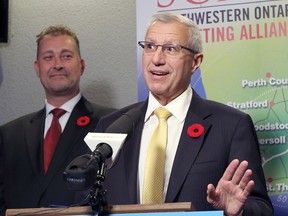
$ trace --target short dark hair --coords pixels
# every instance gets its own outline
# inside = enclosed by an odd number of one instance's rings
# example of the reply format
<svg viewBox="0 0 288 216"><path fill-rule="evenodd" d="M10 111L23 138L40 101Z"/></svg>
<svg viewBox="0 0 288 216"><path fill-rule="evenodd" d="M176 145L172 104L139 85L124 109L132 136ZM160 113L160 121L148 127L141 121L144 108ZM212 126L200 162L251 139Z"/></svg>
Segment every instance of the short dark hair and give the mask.
<svg viewBox="0 0 288 216"><path fill-rule="evenodd" d="M72 37L76 43L78 49L79 55L80 56L81 56L80 49L80 45L79 40L75 32L70 29L69 27L62 25L53 25L55 26L50 26L45 28L36 36L37 48L37 56L38 58L39 48L40 43L45 36L48 35L54 36L67 35Z"/></svg>

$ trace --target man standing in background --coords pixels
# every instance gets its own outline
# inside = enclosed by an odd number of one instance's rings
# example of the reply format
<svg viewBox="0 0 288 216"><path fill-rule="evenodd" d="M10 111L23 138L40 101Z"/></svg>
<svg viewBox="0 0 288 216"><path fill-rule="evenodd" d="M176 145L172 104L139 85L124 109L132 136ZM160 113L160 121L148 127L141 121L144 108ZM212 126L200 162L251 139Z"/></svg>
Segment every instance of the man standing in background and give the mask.
<svg viewBox="0 0 288 216"><path fill-rule="evenodd" d="M84 141L84 138L88 132L94 130L99 119L103 116L113 111L114 109L91 103L81 95L79 84L80 80L85 68L85 61L81 58L79 42L76 34L66 26L56 25L44 29L37 37L37 58L34 64L35 71L41 82L44 88L46 97L44 108L36 112L24 116L5 124L0 127L0 197L1 213L4 215L6 209L11 208L31 208L55 206L65 206L74 204L74 199L75 191L68 190L66 183L63 178L63 172L72 160L78 156L84 154L88 151L88 147Z"/></svg>

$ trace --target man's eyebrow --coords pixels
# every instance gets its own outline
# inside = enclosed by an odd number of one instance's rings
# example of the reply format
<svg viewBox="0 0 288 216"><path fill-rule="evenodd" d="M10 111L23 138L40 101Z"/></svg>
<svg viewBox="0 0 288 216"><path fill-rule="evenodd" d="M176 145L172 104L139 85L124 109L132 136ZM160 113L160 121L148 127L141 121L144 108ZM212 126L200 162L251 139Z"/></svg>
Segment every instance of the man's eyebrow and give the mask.
<svg viewBox="0 0 288 216"><path fill-rule="evenodd" d="M75 52L69 49L64 49L60 51L62 52L60 53L67 52L73 53Z"/></svg>
<svg viewBox="0 0 288 216"><path fill-rule="evenodd" d="M50 54L54 52L51 50L47 50L45 51L40 53L40 55Z"/></svg>

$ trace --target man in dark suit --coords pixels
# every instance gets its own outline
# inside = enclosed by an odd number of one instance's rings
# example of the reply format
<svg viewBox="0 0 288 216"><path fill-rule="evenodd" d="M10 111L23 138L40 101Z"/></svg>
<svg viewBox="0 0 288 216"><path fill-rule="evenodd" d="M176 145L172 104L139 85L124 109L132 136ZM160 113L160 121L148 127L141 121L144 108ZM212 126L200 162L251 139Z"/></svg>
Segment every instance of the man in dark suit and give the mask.
<svg viewBox="0 0 288 216"><path fill-rule="evenodd" d="M57 25L44 29L37 37L37 58L34 65L37 74L44 88L46 97L45 106L42 110L26 115L10 122L0 127L0 202L3 215L6 208L25 208L48 207L54 205L65 206L75 204L74 199L75 191L69 190L63 177L63 172L72 160L88 151L88 146L85 144L84 139L88 132L94 130L99 119L103 116L115 110L101 105L92 104L81 95L79 85L80 80L85 68L85 61L81 58L78 38L75 33L65 26ZM44 139L51 124L53 118L51 113L55 108L59 108L63 109L65 113L59 118L60 127L62 132L48 168L44 171Z"/></svg>
<svg viewBox="0 0 288 216"><path fill-rule="evenodd" d="M137 42L143 49L142 64L145 81L150 91L147 101L131 105L101 119L97 125L96 132L103 132L111 124L124 113L133 108L140 109L142 115L132 134L127 137L112 166L108 171L103 186L107 191L107 202L111 205L123 204L150 203L159 203L146 201L146 192L144 188L146 181L145 171L147 167L149 144L152 134L158 123L155 110L159 107L163 107L172 114L167 120L168 126L167 141L163 184L152 190L163 189L161 202L192 202L197 210L203 211L216 210L223 210L226 215L273 215L273 207L267 194L264 175L262 169L258 143L252 120L249 115L222 104L200 98L190 86L191 76L201 64L203 58L200 31L192 21L182 16L167 12L154 15L146 33L145 41ZM151 170L148 175L153 176L154 174ZM161 161L159 156L159 161L155 162L156 166ZM158 153L158 148L153 151Z"/></svg>

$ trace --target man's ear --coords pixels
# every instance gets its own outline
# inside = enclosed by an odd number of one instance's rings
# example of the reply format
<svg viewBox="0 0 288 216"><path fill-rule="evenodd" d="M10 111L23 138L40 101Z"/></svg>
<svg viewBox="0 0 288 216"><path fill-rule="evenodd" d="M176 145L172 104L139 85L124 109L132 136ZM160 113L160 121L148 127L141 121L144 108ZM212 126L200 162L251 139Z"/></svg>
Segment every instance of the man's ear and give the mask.
<svg viewBox="0 0 288 216"><path fill-rule="evenodd" d="M35 60L34 63L34 69L38 77L40 77L40 72L39 65L37 60Z"/></svg>
<svg viewBox="0 0 288 216"><path fill-rule="evenodd" d="M83 74L86 67L86 64L84 59L81 59L80 62L81 76Z"/></svg>
<svg viewBox="0 0 288 216"><path fill-rule="evenodd" d="M198 68L199 68L203 60L203 53L197 53L199 54L195 54L194 56L192 68L192 72L194 73L197 69Z"/></svg>

